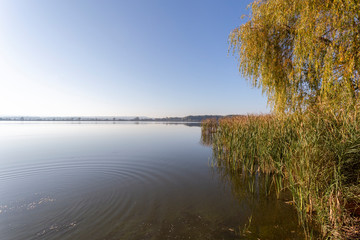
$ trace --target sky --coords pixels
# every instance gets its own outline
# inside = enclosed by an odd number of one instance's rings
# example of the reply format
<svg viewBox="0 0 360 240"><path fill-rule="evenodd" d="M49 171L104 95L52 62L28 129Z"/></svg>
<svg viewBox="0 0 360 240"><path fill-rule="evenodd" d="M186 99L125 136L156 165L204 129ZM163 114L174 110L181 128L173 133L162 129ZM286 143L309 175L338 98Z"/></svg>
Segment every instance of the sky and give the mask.
<svg viewBox="0 0 360 240"><path fill-rule="evenodd" d="M246 6L252 1L248 0L115 0L99 1L87 0L1 0L0 5L0 116L133 116L166 117L211 114L225 115L230 114L265 113L269 112L266 102L266 96L261 94L261 89L254 88L239 73L237 60L229 51L228 36L230 31L246 21L240 16L250 13Z"/></svg>

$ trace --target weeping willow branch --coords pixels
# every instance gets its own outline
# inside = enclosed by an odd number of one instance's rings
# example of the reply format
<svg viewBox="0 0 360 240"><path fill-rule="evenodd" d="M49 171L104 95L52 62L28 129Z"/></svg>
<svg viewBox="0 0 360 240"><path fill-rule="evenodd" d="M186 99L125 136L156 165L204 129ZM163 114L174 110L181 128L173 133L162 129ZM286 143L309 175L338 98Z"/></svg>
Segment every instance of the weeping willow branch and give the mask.
<svg viewBox="0 0 360 240"><path fill-rule="evenodd" d="M342 108L354 105L359 100L360 44L360 0L257 0L250 5L251 13L247 22L232 31L229 36L230 49L239 60L239 71L256 87L260 88L268 97L268 102L276 112L288 112L301 111L319 103L328 102L333 108L337 107Z"/></svg>

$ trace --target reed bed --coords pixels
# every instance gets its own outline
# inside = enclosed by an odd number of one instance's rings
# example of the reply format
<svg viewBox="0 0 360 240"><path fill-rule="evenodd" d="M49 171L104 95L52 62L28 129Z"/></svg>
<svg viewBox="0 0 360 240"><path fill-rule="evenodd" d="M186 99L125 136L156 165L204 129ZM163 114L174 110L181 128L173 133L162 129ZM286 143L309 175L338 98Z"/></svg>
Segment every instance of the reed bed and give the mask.
<svg viewBox="0 0 360 240"><path fill-rule="evenodd" d="M202 144L207 145L209 145L208 146L212 144L212 138L214 134L217 130L218 124L217 120L214 118L208 118L210 119L206 119L201 122L202 130L201 134L202 132L201 140Z"/></svg>
<svg viewBox="0 0 360 240"><path fill-rule="evenodd" d="M288 114L280 116L270 115L251 115L219 119L218 123L211 119L202 123L202 136L211 136L214 155L218 166L225 165L238 173L257 174L261 173L271 178L269 190L274 188L277 194L286 189L290 191L293 199L291 203L296 207L300 223L306 232L310 232L310 226L318 226L324 239L360 239L360 233L360 109L358 106L350 110L332 111L324 107L320 107L301 113Z"/></svg>

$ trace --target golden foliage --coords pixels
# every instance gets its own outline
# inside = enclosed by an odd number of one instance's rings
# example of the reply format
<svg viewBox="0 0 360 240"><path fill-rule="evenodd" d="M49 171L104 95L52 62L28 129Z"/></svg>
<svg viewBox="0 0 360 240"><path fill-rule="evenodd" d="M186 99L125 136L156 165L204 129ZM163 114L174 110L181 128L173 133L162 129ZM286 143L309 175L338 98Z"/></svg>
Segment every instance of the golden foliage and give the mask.
<svg viewBox="0 0 360 240"><path fill-rule="evenodd" d="M249 79L254 86L261 88L267 95L270 103L276 112L292 112L305 109L320 102L329 104L332 108L337 107L342 108L352 106L359 100L360 74L360 0L257 0L250 5L251 13L249 21L232 31L229 36L230 46L234 54L239 55L239 69L243 76Z"/></svg>

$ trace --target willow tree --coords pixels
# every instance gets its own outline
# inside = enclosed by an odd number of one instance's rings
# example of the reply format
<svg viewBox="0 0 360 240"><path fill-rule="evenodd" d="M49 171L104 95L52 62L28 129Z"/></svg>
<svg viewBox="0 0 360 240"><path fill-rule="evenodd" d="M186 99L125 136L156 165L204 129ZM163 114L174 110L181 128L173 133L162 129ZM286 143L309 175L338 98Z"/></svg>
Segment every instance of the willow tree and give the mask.
<svg viewBox="0 0 360 240"><path fill-rule="evenodd" d="M327 102L339 107L352 106L359 100L360 74L360 0L258 0L249 5L250 13L248 21L231 32L229 37L230 47L239 58L239 69L243 76L250 80L253 85L262 89L268 97L269 102L277 112L284 112L301 110L315 104Z"/></svg>

